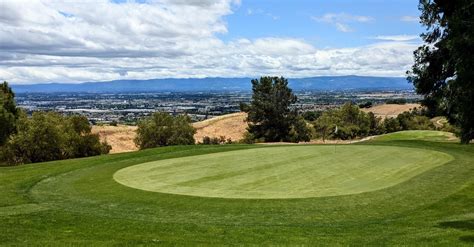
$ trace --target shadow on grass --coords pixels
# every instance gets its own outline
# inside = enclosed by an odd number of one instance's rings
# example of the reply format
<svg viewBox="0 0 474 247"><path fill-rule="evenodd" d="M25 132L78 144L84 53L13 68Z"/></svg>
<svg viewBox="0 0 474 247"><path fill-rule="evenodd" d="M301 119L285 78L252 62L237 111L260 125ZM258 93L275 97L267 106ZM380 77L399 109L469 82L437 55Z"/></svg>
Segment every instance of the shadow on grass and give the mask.
<svg viewBox="0 0 474 247"><path fill-rule="evenodd" d="M441 228L453 228L461 230L472 231L474 230L474 220L464 220L462 221L450 221L438 223ZM466 242L474 243L474 235L466 235L460 237L459 240Z"/></svg>

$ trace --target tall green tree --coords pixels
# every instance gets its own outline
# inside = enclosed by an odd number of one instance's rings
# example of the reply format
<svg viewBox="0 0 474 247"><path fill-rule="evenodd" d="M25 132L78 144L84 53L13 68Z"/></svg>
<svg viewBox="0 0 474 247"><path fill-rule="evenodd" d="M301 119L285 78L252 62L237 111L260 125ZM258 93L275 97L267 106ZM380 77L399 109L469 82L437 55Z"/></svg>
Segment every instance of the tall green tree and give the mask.
<svg viewBox="0 0 474 247"><path fill-rule="evenodd" d="M474 2L470 0L420 0L419 7L422 13L420 19L427 30L422 36L425 43L414 52L415 63L408 73L408 78L415 86L417 93L424 95L423 105L427 106L432 116L439 114L446 115L450 123L459 127L461 142L467 143L474 138L474 57L472 53L474 49Z"/></svg>
<svg viewBox="0 0 474 247"><path fill-rule="evenodd" d="M16 129L16 122L20 114L20 110L16 106L14 98L15 96L12 90L9 86L7 82L3 82L0 86L0 146L4 144L11 134L15 133Z"/></svg>
<svg viewBox="0 0 474 247"><path fill-rule="evenodd" d="M288 86L288 80L282 77L262 77L258 79L251 80L253 93L251 103L247 108L248 114L247 120L249 124L248 131L253 138L263 140L267 142L291 141L296 142L306 140L306 127L301 123L301 119L299 119L297 110L289 107L296 102L297 98Z"/></svg>

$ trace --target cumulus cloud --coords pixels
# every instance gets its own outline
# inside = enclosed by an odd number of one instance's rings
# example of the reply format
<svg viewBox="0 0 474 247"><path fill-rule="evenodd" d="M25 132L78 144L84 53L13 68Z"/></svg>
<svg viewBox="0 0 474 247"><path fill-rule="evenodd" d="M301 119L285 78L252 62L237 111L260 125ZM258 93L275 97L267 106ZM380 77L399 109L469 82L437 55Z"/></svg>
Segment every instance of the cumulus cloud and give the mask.
<svg viewBox="0 0 474 247"><path fill-rule="evenodd" d="M236 77L270 75L282 75L290 77L301 77L321 75L345 75L349 74L368 75L402 76L412 62L412 51L417 47L404 39L391 39L378 37L379 42L373 45L351 48L329 49L318 49L304 40L286 37L265 37L254 39L241 39L224 42L216 34L229 32L223 17L230 14L240 2L231 0L173 0L127 1L119 4L104 0L60 1L56 0L5 0L0 3L0 79L16 83L101 81L120 79L139 79L181 77ZM372 21L369 17L347 15L339 18L360 22Z"/></svg>
<svg viewBox="0 0 474 247"><path fill-rule="evenodd" d="M355 31L349 26L349 23L357 22L361 23L365 23L374 21L374 18L367 16L352 15L344 13L337 13L339 14L332 13L328 13L322 16L312 16L311 19L317 22L327 23L332 24L336 27L336 29L342 32L351 32Z"/></svg>

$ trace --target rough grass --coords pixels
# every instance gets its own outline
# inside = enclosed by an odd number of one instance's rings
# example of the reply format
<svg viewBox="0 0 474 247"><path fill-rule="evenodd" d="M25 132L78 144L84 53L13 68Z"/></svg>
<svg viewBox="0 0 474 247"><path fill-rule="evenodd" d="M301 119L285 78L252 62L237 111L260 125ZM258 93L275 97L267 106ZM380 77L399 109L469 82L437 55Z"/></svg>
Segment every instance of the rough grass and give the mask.
<svg viewBox="0 0 474 247"><path fill-rule="evenodd" d="M407 140L422 140L427 141L444 142L453 141L459 142L458 138L455 137L453 133L447 132L438 131L422 130L410 130L408 131L403 131L386 134L378 136L373 139L375 141L384 141Z"/></svg>
<svg viewBox="0 0 474 247"><path fill-rule="evenodd" d="M453 159L450 155L434 151L410 148L379 146L364 146L344 145L336 147L324 145L312 145L308 146L277 147L234 151L171 159L150 162L125 168L114 174L114 179L127 186L143 190L167 193L208 197L239 198L299 198L344 195L366 192L389 187L407 180L434 167L444 164Z"/></svg>
<svg viewBox="0 0 474 247"><path fill-rule="evenodd" d="M474 146L419 140L387 140L372 141L371 145L425 149L450 154L454 160L428 170L394 186L374 191L350 195L297 199L229 199L186 196L144 191L121 185L113 179L113 174L126 167L147 162L214 153L259 148L279 148L255 145L251 146L236 145L171 147L82 159L0 168L0 226L1 245L23 245L27 246L62 245L152 245L157 244L180 245L229 245L233 244L260 245L280 244L287 245L355 245L472 246L474 242ZM368 144L355 144L362 147Z"/></svg>

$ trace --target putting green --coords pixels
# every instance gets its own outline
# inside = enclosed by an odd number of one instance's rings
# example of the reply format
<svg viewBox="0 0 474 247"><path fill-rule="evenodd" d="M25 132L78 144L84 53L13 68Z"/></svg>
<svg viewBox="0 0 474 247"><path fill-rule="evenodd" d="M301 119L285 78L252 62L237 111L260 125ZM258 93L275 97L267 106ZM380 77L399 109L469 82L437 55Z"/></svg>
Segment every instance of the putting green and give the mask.
<svg viewBox="0 0 474 247"><path fill-rule="evenodd" d="M395 185L435 167L443 164L453 159L450 155L440 152L421 149L385 146L363 145L338 145L335 153L335 146L323 145L312 145L310 146L292 146L270 147L202 155L149 162L128 167L117 171L114 175L114 179L125 186L148 191L205 197L270 199L275 198L301 198L343 195L359 193L377 190Z"/></svg>

